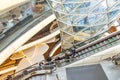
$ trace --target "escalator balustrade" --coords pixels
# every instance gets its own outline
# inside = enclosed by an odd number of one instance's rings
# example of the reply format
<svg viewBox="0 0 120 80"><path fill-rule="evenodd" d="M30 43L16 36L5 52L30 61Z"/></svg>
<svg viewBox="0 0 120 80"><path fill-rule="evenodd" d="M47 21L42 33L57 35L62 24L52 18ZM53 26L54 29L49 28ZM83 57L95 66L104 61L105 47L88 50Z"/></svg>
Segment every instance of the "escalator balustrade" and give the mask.
<svg viewBox="0 0 120 80"><path fill-rule="evenodd" d="M105 50L109 48L113 47L117 45L119 45L120 41L120 31L119 31L117 32L116 32L110 35L98 40L94 41L93 42L79 48L75 48L77 49L75 51L77 56L75 58L77 59L70 61L72 62L67 63L62 61L61 65L62 63L62 66L64 66L72 63L78 60L85 58L94 54ZM64 65L63 64L64 62Z"/></svg>
<svg viewBox="0 0 120 80"><path fill-rule="evenodd" d="M90 43L82 47L78 48L75 49L75 54L76 52L75 57L72 57L71 53L69 53L71 52L67 53L69 57L69 58L66 59L65 54L60 56L59 55L59 59L58 57L54 57L51 61L53 61L54 66L57 67L55 66L60 67L62 67L66 65L70 64L74 62L85 58L94 54L105 50L114 46L119 45L120 41L120 31L118 32L117 32L106 37L92 42L93 43ZM50 66L48 65L47 67L44 62L43 66L44 64L44 69L47 69L45 68ZM31 71L30 69L27 73L33 72L33 68ZM19 78L17 77L23 77L23 75L19 75L15 77ZM35 69L34 67L34 71L39 70L42 68L38 69L40 68ZM49 68L52 69L54 68ZM15 80L15 78L13 79Z"/></svg>

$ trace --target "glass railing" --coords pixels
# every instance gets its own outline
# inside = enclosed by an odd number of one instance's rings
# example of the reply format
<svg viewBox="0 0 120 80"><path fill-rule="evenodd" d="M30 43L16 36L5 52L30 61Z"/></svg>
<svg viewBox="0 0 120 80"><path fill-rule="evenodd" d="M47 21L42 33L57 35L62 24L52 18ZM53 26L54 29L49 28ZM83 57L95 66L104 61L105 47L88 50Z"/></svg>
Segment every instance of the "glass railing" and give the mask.
<svg viewBox="0 0 120 80"><path fill-rule="evenodd" d="M34 27L35 25L42 21L43 19L47 18L49 16L52 14L52 11L50 9L42 13L41 15L39 15L40 16L34 19L34 18L30 18L30 19L28 19L26 18L27 20L24 21L21 21L20 23L16 24L16 26L10 29L9 31L7 31L5 34L6 35L4 38L0 40L0 44L1 46L0 46L0 51L1 51L6 48L8 45L10 45L11 43L14 42L14 41L33 27ZM6 42L6 43L3 42L10 37L9 36L16 34L17 36L14 36L13 38L10 38L11 39ZM24 29L24 31L22 31L16 34L16 31L17 31L23 28L23 27L27 27ZM32 24L29 25L30 22L32 22ZM3 43L5 44L3 45ZM48 14L48 13L50 13ZM23 23L21 24L21 23Z"/></svg>

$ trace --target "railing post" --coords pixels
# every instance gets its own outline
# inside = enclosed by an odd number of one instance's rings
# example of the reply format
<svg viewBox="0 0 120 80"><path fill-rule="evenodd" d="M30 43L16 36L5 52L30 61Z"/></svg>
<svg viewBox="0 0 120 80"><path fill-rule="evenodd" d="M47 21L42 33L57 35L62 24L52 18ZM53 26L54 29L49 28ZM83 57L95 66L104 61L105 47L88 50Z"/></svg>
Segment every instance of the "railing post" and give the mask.
<svg viewBox="0 0 120 80"><path fill-rule="evenodd" d="M60 80L58 74L56 74L56 76L57 80Z"/></svg>

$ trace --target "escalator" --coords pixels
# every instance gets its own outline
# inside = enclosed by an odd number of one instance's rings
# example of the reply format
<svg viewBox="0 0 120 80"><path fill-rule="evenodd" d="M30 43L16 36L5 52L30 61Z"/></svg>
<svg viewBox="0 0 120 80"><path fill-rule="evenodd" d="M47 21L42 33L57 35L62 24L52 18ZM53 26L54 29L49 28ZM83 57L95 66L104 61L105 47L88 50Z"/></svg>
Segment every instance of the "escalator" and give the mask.
<svg viewBox="0 0 120 80"><path fill-rule="evenodd" d="M79 65L85 63L83 64L88 64L90 62L98 62L102 60L112 56L119 53L120 51L117 50L119 50L120 36L120 31L116 31L118 32L111 33L111 34L107 36L102 38L97 38L100 37L101 37L103 33L92 38L80 43L76 43L75 46L76 47L75 51L75 55L73 54L70 53L72 52L67 51L62 53L56 56L59 57L59 63L62 63L58 66L62 67L63 66L70 67L68 66L73 66L79 64ZM66 61L65 57L65 53L67 53L69 55L69 59L71 60L67 61ZM75 56L73 57L72 57L73 55ZM117 52L114 51L116 50ZM110 53L111 52L113 53Z"/></svg>
<svg viewBox="0 0 120 80"><path fill-rule="evenodd" d="M88 64L90 62L97 62L112 56L118 54L120 51L119 52L120 46L120 31L116 31L116 32L110 34L110 35L103 37L104 32L87 40L83 42L79 42L75 44L75 54L73 58L72 54L68 50L64 52L62 52L58 55L53 58L53 62L55 61L55 66L56 64L57 68L66 67L70 67L76 65L83 64L81 65L86 64ZM45 72L45 74L34 75L35 74L38 72L35 72L36 70L41 71L43 70L39 69L40 65L37 65L37 68L36 66L32 67L34 66L31 67L34 69L29 71L30 76L27 78L23 79L23 77L23 76L27 76L29 74L27 73L28 74L23 74L24 72L24 70L28 70L29 69L20 70L21 74L19 74L19 76L15 76L17 78L13 80L17 80L19 78L21 80L49 80L45 78L47 77L46 76L47 72ZM69 58L66 59L65 57L65 53L67 53L69 57ZM57 62L55 59L57 58ZM47 65L42 64L45 66ZM21 76L22 74L22 77L18 77ZM52 72L48 73L51 74L51 73ZM117 52L114 51L116 50ZM113 51L112 53L110 52ZM59 56L59 60L58 58ZM100 59L97 59L98 58Z"/></svg>
<svg viewBox="0 0 120 80"><path fill-rule="evenodd" d="M71 58L68 59L70 60L65 59L65 58L64 54L60 53L62 54L59 54L59 58L62 58L56 61L55 60L56 57L58 57L58 54L53 60L54 64L53 62L51 66L51 64L49 65L47 65L45 64L49 62L42 61L42 70L40 67L41 65L40 64L41 62L31 66L16 73L12 75L14 77L13 80L18 80L19 77L19 80L44 80L48 80L48 78L46 79L46 75L50 75L52 73L50 72L56 71L56 68L58 68L57 70L63 67L70 67L71 64L73 64L72 67L74 64L72 63L76 63L78 61L85 60L83 59L88 58L93 55L97 54L101 52L105 52L105 50L109 50L109 49L117 46L118 44L119 46L120 40L120 31L116 31L118 32L115 32L107 36L100 39L94 41L81 47L78 47L82 44L84 43L80 43L76 44L76 50L75 48L76 55L72 58L71 55L69 55ZM90 39L88 40L90 41L94 39L93 38L95 39L95 38L99 36L96 36L94 37ZM85 43L89 41L87 40L86 42L85 40ZM17 75L15 74L19 73L19 75ZM69 52L67 53L71 54ZM100 55L99 56L100 58Z"/></svg>

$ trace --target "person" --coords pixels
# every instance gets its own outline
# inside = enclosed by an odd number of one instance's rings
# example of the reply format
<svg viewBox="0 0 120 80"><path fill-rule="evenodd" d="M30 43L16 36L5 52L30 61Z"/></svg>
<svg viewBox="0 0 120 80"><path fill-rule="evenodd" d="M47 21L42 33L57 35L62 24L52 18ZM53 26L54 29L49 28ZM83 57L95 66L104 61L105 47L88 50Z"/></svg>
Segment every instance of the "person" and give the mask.
<svg viewBox="0 0 120 80"><path fill-rule="evenodd" d="M66 52L64 57L66 62L67 62L71 61L69 60L70 58L68 54Z"/></svg>
<svg viewBox="0 0 120 80"><path fill-rule="evenodd" d="M23 72L24 75L27 75L28 73L27 69L26 71L25 69Z"/></svg>
<svg viewBox="0 0 120 80"><path fill-rule="evenodd" d="M43 64L44 66L43 62L40 62L39 64L39 68L40 70L43 69Z"/></svg>
<svg viewBox="0 0 120 80"><path fill-rule="evenodd" d="M88 17L87 15L84 19L84 23L85 25L88 24Z"/></svg>
<svg viewBox="0 0 120 80"><path fill-rule="evenodd" d="M49 56L46 60L47 62L51 62L52 60L51 56L50 58Z"/></svg>
<svg viewBox="0 0 120 80"><path fill-rule="evenodd" d="M50 57L49 56L46 60L48 65L51 65L52 63L52 58Z"/></svg>
<svg viewBox="0 0 120 80"><path fill-rule="evenodd" d="M60 63L61 57L56 57L55 60L54 60L56 65L59 66L60 66Z"/></svg>
<svg viewBox="0 0 120 80"><path fill-rule="evenodd" d="M12 80L12 76L10 75L8 75L6 80Z"/></svg>
<svg viewBox="0 0 120 80"><path fill-rule="evenodd" d="M24 15L24 13L21 9L20 13L23 17Z"/></svg>
<svg viewBox="0 0 120 80"><path fill-rule="evenodd" d="M72 57L75 57L75 53L76 55L75 50L75 46L73 45L70 49L70 53Z"/></svg>

